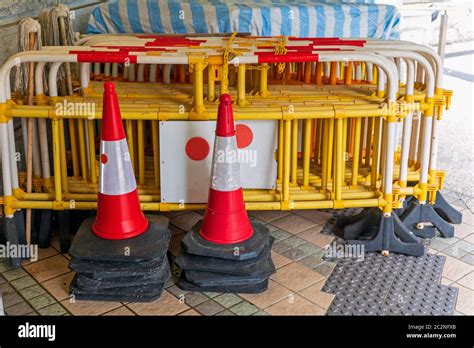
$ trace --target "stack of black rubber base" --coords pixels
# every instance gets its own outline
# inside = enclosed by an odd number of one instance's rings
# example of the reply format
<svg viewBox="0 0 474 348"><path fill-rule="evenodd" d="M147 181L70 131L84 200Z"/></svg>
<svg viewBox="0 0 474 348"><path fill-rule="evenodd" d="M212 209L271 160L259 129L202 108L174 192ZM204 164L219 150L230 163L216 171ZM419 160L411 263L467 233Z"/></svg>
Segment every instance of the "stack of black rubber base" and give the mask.
<svg viewBox="0 0 474 348"><path fill-rule="evenodd" d="M198 222L183 239L181 252L175 261L182 270L178 285L183 290L192 291L230 293L259 293L265 291L268 287L268 279L275 271L275 267L271 258L271 249L274 239L270 235L267 227L257 223L251 223L255 233L248 240L234 244L216 244L203 239L199 233L202 222Z"/></svg>
<svg viewBox="0 0 474 348"><path fill-rule="evenodd" d="M146 216L150 223L147 231L137 237L121 240L107 240L96 236L91 229L95 218L90 218L84 221L76 235L69 251L71 258L69 266L76 274L70 286L71 293L76 299L145 302L154 300L159 298L166 283L170 276L170 268L166 254L169 244L171 233L168 227L168 219L162 216L151 216Z"/></svg>

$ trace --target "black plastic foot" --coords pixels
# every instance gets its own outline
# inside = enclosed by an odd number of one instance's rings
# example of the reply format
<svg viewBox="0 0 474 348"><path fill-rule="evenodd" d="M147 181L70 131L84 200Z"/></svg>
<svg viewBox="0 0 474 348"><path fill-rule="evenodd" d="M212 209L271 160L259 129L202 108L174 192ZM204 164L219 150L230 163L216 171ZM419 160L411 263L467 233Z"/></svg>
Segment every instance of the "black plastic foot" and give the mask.
<svg viewBox="0 0 474 348"><path fill-rule="evenodd" d="M358 221L365 219L368 214L370 214L370 212L372 208L367 208L358 214L354 216L338 215L335 222L336 227L341 228L343 228L347 226L355 223Z"/></svg>
<svg viewBox="0 0 474 348"><path fill-rule="evenodd" d="M384 216L381 210L377 208L370 214L370 218L365 219L364 226L373 228L378 225L374 238L370 240L348 240L347 244L353 244L364 245L364 252L371 251L394 252L415 256L422 256L425 250L424 246L420 244L418 238L410 231L406 228L394 212L389 216ZM370 223L374 223L371 227ZM356 227L361 229L361 226Z"/></svg>
<svg viewBox="0 0 474 348"><path fill-rule="evenodd" d="M3 224L4 236L7 244L19 246L20 245L19 240L19 235L17 226L15 218L3 218ZM10 257L10 263L13 268L17 268L21 266L22 259L19 257Z"/></svg>
<svg viewBox="0 0 474 348"><path fill-rule="evenodd" d="M374 235L374 226L377 226L380 219L380 212L381 212L379 208L371 208L365 210L361 213L357 215L352 218L350 224L346 225L343 232L343 238L347 240L364 239L370 239L369 237Z"/></svg>
<svg viewBox="0 0 474 348"><path fill-rule="evenodd" d="M443 196L441 192L437 191L435 205L434 203L433 207L440 217L441 216L444 220L450 223L455 224L460 224L462 221L462 213L449 204Z"/></svg>
<svg viewBox="0 0 474 348"><path fill-rule="evenodd" d="M25 215L25 211L23 210L15 211L14 218L17 230L18 239L18 243L21 244L26 244L26 238Z"/></svg>
<svg viewBox="0 0 474 348"><path fill-rule="evenodd" d="M409 196L405 198L402 203L402 207L398 209L395 210L395 214L396 213L398 217L400 217L404 214L406 210L411 204L415 198L413 196Z"/></svg>
<svg viewBox="0 0 474 348"><path fill-rule="evenodd" d="M454 227L451 225L438 215L433 206L429 204L421 204L415 200L407 209L405 213L401 216L401 220L405 226L417 235L426 238L434 237L434 233L430 233L430 229L418 229L412 227L418 224L429 222L437 229L444 238L450 238L454 236Z"/></svg>
<svg viewBox="0 0 474 348"><path fill-rule="evenodd" d="M35 209L31 211L31 227L30 238L31 244L38 244L39 233L41 226L42 218L42 214L43 210L39 210Z"/></svg>
<svg viewBox="0 0 474 348"><path fill-rule="evenodd" d="M60 248L61 253L67 253L69 250L71 244L70 223L70 212L68 211L59 211L58 214L59 226Z"/></svg>
<svg viewBox="0 0 474 348"><path fill-rule="evenodd" d="M40 248L47 248L50 246L52 226L52 210L41 210L41 224L38 233L38 244Z"/></svg>

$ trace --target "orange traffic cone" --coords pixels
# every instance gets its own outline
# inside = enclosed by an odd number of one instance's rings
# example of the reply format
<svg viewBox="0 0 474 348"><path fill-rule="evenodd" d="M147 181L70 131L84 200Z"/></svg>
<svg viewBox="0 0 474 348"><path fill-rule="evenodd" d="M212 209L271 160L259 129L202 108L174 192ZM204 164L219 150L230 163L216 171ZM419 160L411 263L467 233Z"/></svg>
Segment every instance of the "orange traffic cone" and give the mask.
<svg viewBox="0 0 474 348"><path fill-rule="evenodd" d="M147 230L149 224L141 210L137 187L121 117L117 96L113 82L105 82L104 87L101 144L100 153L100 169L97 214L92 230L99 237L106 239L120 240L138 236Z"/></svg>
<svg viewBox="0 0 474 348"><path fill-rule="evenodd" d="M266 226L256 222L250 222L245 207L241 182L234 123L231 100L228 93L220 96L217 121L208 203L203 222L198 222L186 235L181 242L182 250L175 261L183 269L177 285L182 289L189 291L205 291L227 293L258 293L264 291L268 288L268 279L276 270L271 258L271 248L274 240Z"/></svg>
<svg viewBox="0 0 474 348"><path fill-rule="evenodd" d="M242 188L240 178L240 166L238 161L234 121L230 94L223 94L220 98L220 102L218 111L210 187L208 198L208 203L200 233L203 238L211 242L219 244L231 244L244 241L252 237L254 232L249 220L245 207Z"/></svg>

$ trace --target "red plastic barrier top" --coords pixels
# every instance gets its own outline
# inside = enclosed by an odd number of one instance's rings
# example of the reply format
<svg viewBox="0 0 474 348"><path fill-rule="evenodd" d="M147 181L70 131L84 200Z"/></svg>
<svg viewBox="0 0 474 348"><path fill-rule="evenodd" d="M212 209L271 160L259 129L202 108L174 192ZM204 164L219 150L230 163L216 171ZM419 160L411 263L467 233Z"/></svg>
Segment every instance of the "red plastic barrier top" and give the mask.
<svg viewBox="0 0 474 348"><path fill-rule="evenodd" d="M168 51L172 52L177 50L168 50L167 48L159 47L154 47L134 46L126 46L100 45L95 45L90 47L95 48L108 48L117 50L120 52L128 52L132 51L137 52L160 51Z"/></svg>
<svg viewBox="0 0 474 348"><path fill-rule="evenodd" d="M318 62L318 54L303 53L303 54L295 52L290 52L286 54L282 55L277 55L272 52L257 52L258 60L259 63L278 63L283 62L281 63L298 62Z"/></svg>
<svg viewBox="0 0 474 348"><path fill-rule="evenodd" d="M73 51L69 51L70 54L77 54L77 61L80 62L108 63L123 63L127 62L132 63L137 63L137 56L126 54L128 53L116 52L110 52L90 51L86 52L82 51Z"/></svg>
<svg viewBox="0 0 474 348"><path fill-rule="evenodd" d="M154 41L145 43L145 46L182 46L186 47L191 46L196 46L201 44L207 42L207 40L199 40L191 39L184 37L157 37Z"/></svg>

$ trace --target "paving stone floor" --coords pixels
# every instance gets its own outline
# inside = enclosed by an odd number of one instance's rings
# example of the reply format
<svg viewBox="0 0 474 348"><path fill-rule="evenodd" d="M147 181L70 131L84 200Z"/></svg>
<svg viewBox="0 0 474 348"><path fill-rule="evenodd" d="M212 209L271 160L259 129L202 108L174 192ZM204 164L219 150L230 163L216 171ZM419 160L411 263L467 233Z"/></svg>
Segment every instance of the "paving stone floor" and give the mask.
<svg viewBox="0 0 474 348"><path fill-rule="evenodd" d="M0 259L0 288L3 299L3 307L6 315L324 315L334 299L334 295L321 290L336 264L322 260L325 250L334 240L334 236L320 233L322 227L330 217L330 213L314 210L288 211L260 211L250 212L250 217L268 225L275 240L272 256L278 272L270 277L269 288L265 293L255 295L243 294L193 293L180 290L175 284L179 271L176 265L172 267L173 274L160 299L150 303L75 301L69 297L68 286L74 274L68 267L68 255L59 254L59 243L56 238L48 249L40 249L39 261L32 263L24 263L23 268L12 270L8 261ZM447 191L445 197L463 212L463 224L455 226L455 237L451 239L433 238L428 252L446 257L441 280L441 284L459 288L455 314L464 315L474 315L474 216L456 193ZM201 212L168 213L173 233L169 249L174 256L179 252L180 242L185 234L202 216Z"/></svg>

